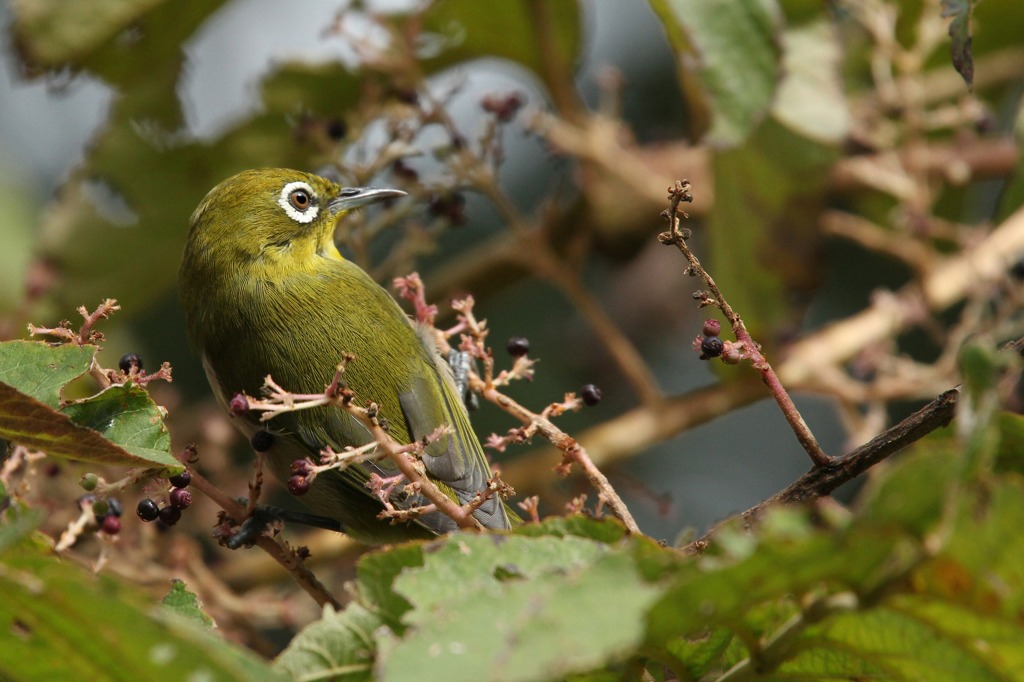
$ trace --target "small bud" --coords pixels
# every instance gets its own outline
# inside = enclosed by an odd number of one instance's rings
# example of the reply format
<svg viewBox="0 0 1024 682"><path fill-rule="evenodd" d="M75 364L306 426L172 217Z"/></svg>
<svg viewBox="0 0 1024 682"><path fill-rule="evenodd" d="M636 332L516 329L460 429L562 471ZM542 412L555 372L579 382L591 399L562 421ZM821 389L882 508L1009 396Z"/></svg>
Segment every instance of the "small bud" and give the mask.
<svg viewBox="0 0 1024 682"><path fill-rule="evenodd" d="M307 476L313 472L313 464L307 459L297 459L292 462L290 469L293 474L297 474L303 476Z"/></svg>
<svg viewBox="0 0 1024 682"><path fill-rule="evenodd" d="M181 509L173 506L165 506L159 510L159 520L167 526L174 526L180 519L182 514Z"/></svg>
<svg viewBox="0 0 1024 682"><path fill-rule="evenodd" d="M121 529L121 520L116 516L109 515L104 517L101 524L101 531L108 535L117 535Z"/></svg>
<svg viewBox="0 0 1024 682"><path fill-rule="evenodd" d="M711 318L706 320L703 325L702 332L705 336L712 337L719 336L721 329L721 323L716 319Z"/></svg>
<svg viewBox="0 0 1024 682"><path fill-rule="evenodd" d="M739 364L743 358L742 356L742 352L734 346L731 346L725 350L722 355L722 361L726 363L726 364L735 365Z"/></svg>
<svg viewBox="0 0 1024 682"><path fill-rule="evenodd" d="M586 384L580 390L580 396L585 405L592 406L599 404L603 396L601 389L593 384Z"/></svg>
<svg viewBox="0 0 1024 682"><path fill-rule="evenodd" d="M304 476L296 474L292 476L288 481L287 486L288 490L294 495L299 496L306 494L309 490L309 484L308 479Z"/></svg>
<svg viewBox="0 0 1024 682"><path fill-rule="evenodd" d="M182 488L176 488L169 494L169 500L171 505L176 508L182 510L188 507L192 502L192 497L189 491Z"/></svg>
<svg viewBox="0 0 1024 682"><path fill-rule="evenodd" d="M241 416L249 411L248 401L243 394L237 392L231 399L229 403L229 411L234 416Z"/></svg>
<svg viewBox="0 0 1024 682"><path fill-rule="evenodd" d="M151 499L145 498L138 503L136 510L138 517L145 522L150 522L156 520L159 515L159 508L155 502Z"/></svg>
<svg viewBox="0 0 1024 682"><path fill-rule="evenodd" d="M720 356L724 349L724 343L718 336L710 336L704 338L701 342L702 359L714 358Z"/></svg>
<svg viewBox="0 0 1024 682"><path fill-rule="evenodd" d="M170 477L168 480L172 487L179 489L188 487L191 481L191 475L188 470L185 470L180 473Z"/></svg>
<svg viewBox="0 0 1024 682"><path fill-rule="evenodd" d="M86 473L81 478L79 482L80 487L85 490L91 492L98 486L98 476L93 473Z"/></svg>
<svg viewBox="0 0 1024 682"><path fill-rule="evenodd" d="M273 434L268 431L258 431L252 435L250 443L252 448L257 452L266 452L273 446L275 438Z"/></svg>
<svg viewBox="0 0 1024 682"><path fill-rule="evenodd" d="M454 226L462 225L466 222L465 207L466 200L462 193L455 191L451 191L445 193L433 195L430 199L428 205L428 211L432 216L445 219Z"/></svg>
<svg viewBox="0 0 1024 682"><path fill-rule="evenodd" d="M126 374L130 373L133 367L138 371L143 370L143 362L141 357L135 353L127 353L120 358L118 365L120 370Z"/></svg>
<svg viewBox="0 0 1024 682"><path fill-rule="evenodd" d="M514 357L519 357L527 355L529 351L529 340L525 337L517 336L509 339L506 346L508 353Z"/></svg>

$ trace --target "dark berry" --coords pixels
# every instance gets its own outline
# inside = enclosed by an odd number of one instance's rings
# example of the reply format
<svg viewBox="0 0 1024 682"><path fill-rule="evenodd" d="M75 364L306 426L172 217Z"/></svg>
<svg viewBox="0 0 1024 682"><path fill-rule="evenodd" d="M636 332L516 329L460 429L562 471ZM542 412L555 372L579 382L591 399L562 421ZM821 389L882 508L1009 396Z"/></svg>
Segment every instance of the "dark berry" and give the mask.
<svg viewBox="0 0 1024 682"><path fill-rule="evenodd" d="M514 357L519 357L527 355L529 351L529 340L525 337L517 336L509 339L506 346L508 353Z"/></svg>
<svg viewBox="0 0 1024 682"><path fill-rule="evenodd" d="M119 533L121 529L121 520L116 516L109 515L104 517L101 524L101 528L102 532L108 535L115 535Z"/></svg>
<svg viewBox="0 0 1024 682"><path fill-rule="evenodd" d="M120 358L118 365L120 370L128 375L133 367L138 371L143 370L143 362L141 357L135 353L127 353Z"/></svg>
<svg viewBox="0 0 1024 682"><path fill-rule="evenodd" d="M715 319L707 319L704 323L702 331L705 336L711 337L715 337L719 335L721 330L721 323Z"/></svg>
<svg viewBox="0 0 1024 682"><path fill-rule="evenodd" d="M267 431L259 431L254 433L251 439L251 445L254 450L258 452L266 452L273 446L274 440L273 434Z"/></svg>
<svg viewBox="0 0 1024 682"><path fill-rule="evenodd" d="M428 211L432 216L445 219L453 225L461 225L466 222L465 207L465 198L463 194L455 191L433 195L430 200L428 206Z"/></svg>
<svg viewBox="0 0 1024 682"><path fill-rule="evenodd" d="M340 119L331 119L326 126L326 133L328 137L334 141L340 141L346 136L348 129L346 123Z"/></svg>
<svg viewBox="0 0 1024 682"><path fill-rule="evenodd" d="M248 401L244 395L239 393L232 397L229 403L229 411L234 416L241 416L249 411Z"/></svg>
<svg viewBox="0 0 1024 682"><path fill-rule="evenodd" d="M1024 280L1024 258L1019 259L1010 266L1009 271L1010 275L1014 278L1018 280Z"/></svg>
<svg viewBox="0 0 1024 682"><path fill-rule="evenodd" d="M704 338L701 342L701 350L704 358L712 358L720 356L722 354L724 347L724 343L720 338L712 336Z"/></svg>
<svg viewBox="0 0 1024 682"><path fill-rule="evenodd" d="M146 498L139 501L136 510L136 512L140 519L146 522L150 522L156 520L159 515L159 507L152 499Z"/></svg>
<svg viewBox="0 0 1024 682"><path fill-rule="evenodd" d="M80 487L89 492L94 491L98 484L98 476L93 473L87 473L81 477L79 483Z"/></svg>
<svg viewBox="0 0 1024 682"><path fill-rule="evenodd" d="M586 384L580 390L580 396L585 405L592 406L599 404L602 398L602 392L600 388L593 384Z"/></svg>
<svg viewBox="0 0 1024 682"><path fill-rule="evenodd" d="M185 470L180 473L170 477L168 482L175 488L184 488L188 487L191 481L191 475L188 470Z"/></svg>
<svg viewBox="0 0 1024 682"><path fill-rule="evenodd" d="M167 526L174 526L180 519L182 514L181 509L173 506L165 506L159 510L159 520Z"/></svg>
<svg viewBox="0 0 1024 682"><path fill-rule="evenodd" d="M182 488L176 488L170 492L169 497L170 504L176 508L182 510L188 507L192 502L192 497L190 492Z"/></svg>
<svg viewBox="0 0 1024 682"><path fill-rule="evenodd" d="M420 99L415 89L394 87L391 94L400 102L410 105L416 105Z"/></svg>
<svg viewBox="0 0 1024 682"><path fill-rule="evenodd" d="M304 476L297 474L289 478L287 485L288 490L293 494L299 496L306 494L309 489L309 480Z"/></svg>
<svg viewBox="0 0 1024 682"><path fill-rule="evenodd" d="M419 176L418 172L407 164L403 159L396 160L392 167L392 171L395 176L406 180L414 182L418 180Z"/></svg>
<svg viewBox="0 0 1024 682"><path fill-rule="evenodd" d="M108 504L108 509L107 516L113 516L118 517L122 516L123 510L122 504L120 502L117 498L110 498L107 500Z"/></svg>

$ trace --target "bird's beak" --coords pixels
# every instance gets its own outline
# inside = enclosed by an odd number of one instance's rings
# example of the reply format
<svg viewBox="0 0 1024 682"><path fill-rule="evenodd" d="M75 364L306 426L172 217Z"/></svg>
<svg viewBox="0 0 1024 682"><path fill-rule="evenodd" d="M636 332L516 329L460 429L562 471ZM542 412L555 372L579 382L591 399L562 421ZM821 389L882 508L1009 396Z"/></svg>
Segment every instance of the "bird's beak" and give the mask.
<svg viewBox="0 0 1024 682"><path fill-rule="evenodd" d="M339 192L338 196L330 200L327 205L329 212L335 214L386 200L405 196L406 192L397 189L377 188L344 188Z"/></svg>

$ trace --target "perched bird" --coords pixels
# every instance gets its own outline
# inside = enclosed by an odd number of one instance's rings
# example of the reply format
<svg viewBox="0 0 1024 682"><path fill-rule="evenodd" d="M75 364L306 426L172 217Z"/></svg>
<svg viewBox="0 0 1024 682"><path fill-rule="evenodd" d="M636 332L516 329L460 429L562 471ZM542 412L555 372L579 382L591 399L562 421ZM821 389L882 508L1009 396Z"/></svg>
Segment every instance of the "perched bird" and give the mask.
<svg viewBox="0 0 1024 682"><path fill-rule="evenodd" d="M446 435L430 444L423 458L429 476L454 500L464 503L486 487L490 470L452 378L432 339L416 327L392 297L358 266L342 257L333 240L336 225L350 210L405 194L394 189L346 188L316 175L285 169L261 169L242 172L214 187L193 212L179 275L180 293L190 339L200 354L211 386L224 406L239 392L257 397L267 375L293 393L319 393L329 384L344 353L355 354L343 377L359 402L375 401L390 425L390 434L404 444L423 437L443 424L450 427ZM372 471L384 477L398 473L387 459L320 474L302 499L316 514L339 521L343 531L362 542L383 543L450 532L457 528L452 520L437 511L411 522L392 525L376 517L384 507L365 485ZM359 446L372 440L367 430L350 415L333 406L282 413L267 423L248 413L233 420L250 439L258 431L269 431L267 461L275 476L284 483L291 475L293 461L310 456L316 462L322 447ZM483 526L497 530L510 527L510 511L494 496L473 514ZM420 495L392 501L401 508L427 503Z"/></svg>

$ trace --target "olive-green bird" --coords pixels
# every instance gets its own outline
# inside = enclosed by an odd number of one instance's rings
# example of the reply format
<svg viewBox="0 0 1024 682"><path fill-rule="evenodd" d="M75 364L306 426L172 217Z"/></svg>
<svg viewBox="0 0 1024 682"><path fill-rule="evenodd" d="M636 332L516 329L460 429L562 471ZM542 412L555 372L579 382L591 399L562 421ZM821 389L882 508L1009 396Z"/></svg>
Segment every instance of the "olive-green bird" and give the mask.
<svg viewBox="0 0 1024 682"><path fill-rule="evenodd" d="M403 443L421 438L445 423L449 433L429 446L424 458L427 471L448 495L464 504L485 487L491 472L450 373L430 337L415 326L392 297L358 266L342 257L332 240L336 226L349 210L405 194L393 189L346 188L319 176L283 168L244 171L213 188L193 213L179 275L181 295L190 339L199 351L212 388L224 405L239 391L256 397L268 373L282 387L296 393L319 393L329 384L344 353L356 355L345 371L344 380L360 402L374 400L389 423L391 435ZM455 531L454 521L436 512L397 526L376 518L383 507L365 485L372 471L386 477L398 472L385 460L318 475L302 499L316 514L340 521L343 531L362 542L383 543ZM274 434L267 461L278 480L288 481L293 460L317 456L323 447L361 446L372 439L364 427L338 408L324 407L285 413L263 424L253 414L235 418L235 423L249 437L261 429ZM473 514L486 528L503 529L510 527L510 512L494 496ZM426 503L422 497L392 501L402 507Z"/></svg>

